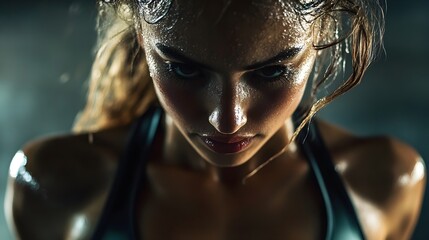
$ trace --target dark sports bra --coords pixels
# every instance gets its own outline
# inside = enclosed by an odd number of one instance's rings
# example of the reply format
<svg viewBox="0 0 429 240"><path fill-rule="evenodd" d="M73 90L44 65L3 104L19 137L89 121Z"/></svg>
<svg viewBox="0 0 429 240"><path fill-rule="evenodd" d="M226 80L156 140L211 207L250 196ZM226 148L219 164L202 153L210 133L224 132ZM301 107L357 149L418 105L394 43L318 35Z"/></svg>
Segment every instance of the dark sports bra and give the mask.
<svg viewBox="0 0 429 240"><path fill-rule="evenodd" d="M163 113L163 109L154 107L147 111L133 126L126 150L119 165L112 187L100 218L94 233L92 239L97 240L116 240L137 239L135 221L134 216L137 195L140 183L146 179L146 170L145 165ZM321 137L316 123L307 125L309 126L303 129L298 136L297 141L301 150L308 160L315 178L319 187L325 206L327 222L325 236L325 240L354 240L365 239L353 206L340 177L336 171L331 159L331 157Z"/></svg>

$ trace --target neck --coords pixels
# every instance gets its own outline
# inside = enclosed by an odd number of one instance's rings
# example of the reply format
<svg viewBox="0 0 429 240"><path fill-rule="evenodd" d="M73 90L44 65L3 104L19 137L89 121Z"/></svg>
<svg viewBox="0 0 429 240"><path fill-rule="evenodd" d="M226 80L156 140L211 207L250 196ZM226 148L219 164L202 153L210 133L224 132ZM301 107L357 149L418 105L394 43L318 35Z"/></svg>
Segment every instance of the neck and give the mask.
<svg viewBox="0 0 429 240"><path fill-rule="evenodd" d="M296 155L296 144L293 142L289 144L289 140L293 134L294 129L291 118L287 120L262 147L258 152L247 161L239 166L229 167L221 167L211 164L197 153L185 138L174 123L166 115L165 124L165 138L163 146L163 161L167 164L173 164L190 170L199 172L205 175L211 180L228 186L241 185L244 179L251 181L257 181L259 174L259 170L262 172L267 168L274 167L274 162L282 161ZM263 165L264 169L259 169Z"/></svg>

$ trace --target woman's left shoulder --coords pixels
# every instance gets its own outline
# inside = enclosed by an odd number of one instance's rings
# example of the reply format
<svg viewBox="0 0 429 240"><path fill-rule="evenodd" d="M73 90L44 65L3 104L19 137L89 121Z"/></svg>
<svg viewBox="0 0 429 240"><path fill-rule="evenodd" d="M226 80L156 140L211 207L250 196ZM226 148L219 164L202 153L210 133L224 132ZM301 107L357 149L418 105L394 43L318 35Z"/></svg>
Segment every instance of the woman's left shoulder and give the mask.
<svg viewBox="0 0 429 240"><path fill-rule="evenodd" d="M332 155L334 163L338 171L346 181L354 189L359 190L361 184L366 191L374 190L373 194L367 193L368 197L372 196L374 201L379 203L383 203L383 199L399 191L403 191L425 183L426 173L425 165L421 156L414 148L400 140L389 136L380 136L362 137L356 136L341 128L319 120L318 124L320 131L328 148ZM375 199L376 194L383 192L384 198L382 195ZM379 185L381 189L374 189Z"/></svg>
<svg viewBox="0 0 429 240"><path fill-rule="evenodd" d="M398 139L388 136L358 137L340 128L321 121L319 127L326 144L332 155L337 170L342 177L361 218L367 219L375 210L382 220L387 238L400 239L406 239L410 237L418 218L422 202L426 181L426 168L423 160L419 153L411 146ZM374 211L367 211L372 208Z"/></svg>

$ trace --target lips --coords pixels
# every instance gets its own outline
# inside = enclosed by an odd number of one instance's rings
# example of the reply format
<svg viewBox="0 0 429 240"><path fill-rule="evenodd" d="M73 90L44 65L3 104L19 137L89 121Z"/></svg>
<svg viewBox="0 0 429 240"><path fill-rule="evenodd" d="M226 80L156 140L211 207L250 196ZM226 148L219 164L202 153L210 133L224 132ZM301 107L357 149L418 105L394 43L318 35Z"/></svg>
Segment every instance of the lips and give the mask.
<svg viewBox="0 0 429 240"><path fill-rule="evenodd" d="M200 136L201 139L203 143L213 151L221 154L236 153L240 152L244 150L249 146L252 141L253 137L244 137L236 136L232 137L210 136Z"/></svg>

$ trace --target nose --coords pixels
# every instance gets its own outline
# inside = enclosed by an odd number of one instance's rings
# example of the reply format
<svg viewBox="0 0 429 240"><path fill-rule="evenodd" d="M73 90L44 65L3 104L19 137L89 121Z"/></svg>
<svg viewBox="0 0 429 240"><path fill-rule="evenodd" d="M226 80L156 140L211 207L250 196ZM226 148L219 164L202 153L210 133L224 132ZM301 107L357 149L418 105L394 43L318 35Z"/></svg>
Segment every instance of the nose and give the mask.
<svg viewBox="0 0 429 240"><path fill-rule="evenodd" d="M228 86L230 87L224 86L221 92L218 96L217 105L211 113L209 117L209 121L212 126L219 132L223 134L234 134L242 127L246 124L247 120L245 109L244 110L245 98L244 100L246 94L242 94L242 91L239 86Z"/></svg>

